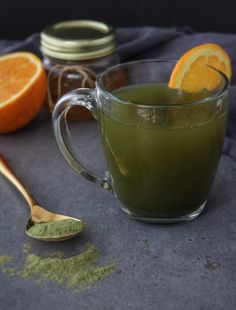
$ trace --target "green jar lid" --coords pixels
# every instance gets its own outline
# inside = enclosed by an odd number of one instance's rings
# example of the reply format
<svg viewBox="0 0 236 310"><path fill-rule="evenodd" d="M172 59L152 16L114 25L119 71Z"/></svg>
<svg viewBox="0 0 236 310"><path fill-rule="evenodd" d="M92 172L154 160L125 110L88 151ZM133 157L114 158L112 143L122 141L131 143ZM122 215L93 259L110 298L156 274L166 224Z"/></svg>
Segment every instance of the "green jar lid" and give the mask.
<svg viewBox="0 0 236 310"><path fill-rule="evenodd" d="M101 22L89 20L74 20L70 21L66 21L54 24L44 29L41 33L41 50L44 55L54 58L64 60L87 60L102 57L113 53L116 49L116 39L114 30L109 26Z"/></svg>

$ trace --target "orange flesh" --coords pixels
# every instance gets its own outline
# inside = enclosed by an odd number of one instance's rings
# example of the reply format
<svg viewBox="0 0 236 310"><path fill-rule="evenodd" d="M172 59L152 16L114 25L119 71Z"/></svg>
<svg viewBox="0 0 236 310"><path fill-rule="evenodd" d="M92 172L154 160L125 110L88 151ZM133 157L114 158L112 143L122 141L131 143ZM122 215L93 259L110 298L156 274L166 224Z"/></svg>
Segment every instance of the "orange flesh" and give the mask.
<svg viewBox="0 0 236 310"><path fill-rule="evenodd" d="M214 90L220 83L221 79L218 73L209 67L210 66L219 70L223 72L230 80L232 73L231 62L229 57L227 53L218 45L209 43L198 46L188 51L180 58L172 72L168 86L171 88L179 88L189 92L198 92L205 88L209 90Z"/></svg>
<svg viewBox="0 0 236 310"><path fill-rule="evenodd" d="M46 75L41 62L34 54L26 52L15 53L1 56L0 59L0 133L12 132L28 124L37 114L43 102L46 92Z"/></svg>

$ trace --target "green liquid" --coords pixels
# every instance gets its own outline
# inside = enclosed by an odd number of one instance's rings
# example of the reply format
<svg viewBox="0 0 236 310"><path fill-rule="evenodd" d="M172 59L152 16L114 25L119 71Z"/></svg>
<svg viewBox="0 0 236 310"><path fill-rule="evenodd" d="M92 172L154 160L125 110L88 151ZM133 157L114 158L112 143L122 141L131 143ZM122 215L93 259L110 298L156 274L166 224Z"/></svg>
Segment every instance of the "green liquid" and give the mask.
<svg viewBox="0 0 236 310"><path fill-rule="evenodd" d="M154 107L150 109L138 109L134 106L120 104L114 100L109 111L104 110L102 114L102 124L103 140L106 157L114 189L118 198L124 205L130 211L143 216L155 218L173 218L187 215L197 210L207 199L216 171L221 152L227 116L227 102L225 101L222 107L218 108L215 102L191 107L191 102L208 97L210 93L206 91L196 94L190 94L171 89L162 84L143 84L118 89L113 94L121 99L149 106L156 104L163 106L174 104L189 103L188 109L168 109L158 110Z"/></svg>

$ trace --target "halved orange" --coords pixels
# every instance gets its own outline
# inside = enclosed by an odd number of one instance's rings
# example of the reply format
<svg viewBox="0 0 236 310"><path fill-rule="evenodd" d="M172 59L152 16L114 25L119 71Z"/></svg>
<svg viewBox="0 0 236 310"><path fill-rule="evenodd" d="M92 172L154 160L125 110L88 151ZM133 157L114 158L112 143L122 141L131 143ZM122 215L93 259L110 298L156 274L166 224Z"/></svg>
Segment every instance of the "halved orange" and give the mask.
<svg viewBox="0 0 236 310"><path fill-rule="evenodd" d="M31 53L27 52L20 52L16 53L8 54L0 57L0 133L5 133L12 132L23 127L35 118L39 111L43 103L46 93L47 86L46 85L46 74L41 61L38 57Z"/></svg>
<svg viewBox="0 0 236 310"><path fill-rule="evenodd" d="M191 92L198 92L204 89L213 90L219 85L220 80L220 76L212 69L209 66L213 67L221 71L230 79L231 79L232 72L231 61L229 56L225 50L220 46L212 43L208 43L197 46L189 50L179 59L174 68L172 72L168 86L171 88L179 88L186 91Z"/></svg>

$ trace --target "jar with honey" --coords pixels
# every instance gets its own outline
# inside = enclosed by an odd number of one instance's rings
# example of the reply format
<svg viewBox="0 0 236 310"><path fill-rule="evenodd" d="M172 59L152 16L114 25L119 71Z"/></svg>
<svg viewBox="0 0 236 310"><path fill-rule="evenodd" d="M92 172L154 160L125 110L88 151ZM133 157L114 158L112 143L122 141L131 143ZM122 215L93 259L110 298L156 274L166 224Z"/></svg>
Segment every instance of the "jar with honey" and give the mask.
<svg viewBox="0 0 236 310"><path fill-rule="evenodd" d="M44 29L41 33L41 51L43 55L43 60L44 66L47 72L48 80L48 91L47 102L51 113L58 99L67 92L77 88L94 88L97 75L109 67L119 63L119 58L116 52L116 36L114 30L109 26L101 22L88 20L73 20L54 24ZM90 113L85 109L81 107L77 107L70 111L69 119L90 119Z"/></svg>

